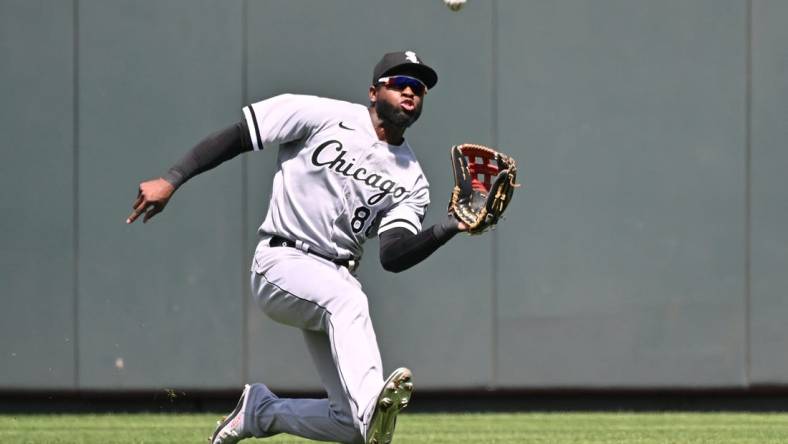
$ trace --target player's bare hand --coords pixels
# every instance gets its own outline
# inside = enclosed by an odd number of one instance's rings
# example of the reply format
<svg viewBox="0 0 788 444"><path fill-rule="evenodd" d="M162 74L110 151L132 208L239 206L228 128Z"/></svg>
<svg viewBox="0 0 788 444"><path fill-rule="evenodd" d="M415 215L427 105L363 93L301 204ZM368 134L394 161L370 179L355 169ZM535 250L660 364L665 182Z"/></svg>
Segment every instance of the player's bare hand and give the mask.
<svg viewBox="0 0 788 444"><path fill-rule="evenodd" d="M151 218L163 210L167 204L175 190L174 185L161 178L140 183L137 197L133 204L133 211L126 220L126 224L131 224L140 216L144 214L143 223L145 223Z"/></svg>
<svg viewBox="0 0 788 444"><path fill-rule="evenodd" d="M468 226L465 224L459 221L457 227L460 232L463 232L468 230Z"/></svg>

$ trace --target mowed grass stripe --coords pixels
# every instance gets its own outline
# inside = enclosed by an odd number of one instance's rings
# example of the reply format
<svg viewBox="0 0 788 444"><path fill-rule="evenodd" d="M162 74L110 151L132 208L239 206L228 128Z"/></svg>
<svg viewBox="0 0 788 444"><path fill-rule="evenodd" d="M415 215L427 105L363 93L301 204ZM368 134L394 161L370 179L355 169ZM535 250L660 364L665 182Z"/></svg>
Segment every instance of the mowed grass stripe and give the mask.
<svg viewBox="0 0 788 444"><path fill-rule="evenodd" d="M439 442L572 443L706 443L727 443L788 442L788 415L778 414L634 414L630 413L600 414L549 414L471 415L443 418L432 418L427 415L413 415L412 421L403 421L397 436L404 442ZM427 439L419 441L419 435Z"/></svg>
<svg viewBox="0 0 788 444"><path fill-rule="evenodd" d="M533 443L568 444L583 443L640 443L644 444L671 443L713 443L772 444L788 442L788 414L714 413L553 413L491 414L404 414L399 419L395 444L486 443L506 444ZM80 415L65 414L60 415L0 415L0 443L86 443L167 443L206 442L220 414L126 414ZM296 444L310 441L285 435L280 435L269 439L247 441L274 444Z"/></svg>

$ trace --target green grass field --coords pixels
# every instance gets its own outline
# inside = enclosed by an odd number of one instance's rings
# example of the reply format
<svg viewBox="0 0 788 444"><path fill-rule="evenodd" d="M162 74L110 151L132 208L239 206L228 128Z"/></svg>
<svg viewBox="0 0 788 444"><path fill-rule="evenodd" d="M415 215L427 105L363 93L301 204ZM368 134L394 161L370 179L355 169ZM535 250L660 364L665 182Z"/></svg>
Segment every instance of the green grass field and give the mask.
<svg viewBox="0 0 788 444"><path fill-rule="evenodd" d="M519 414L403 414L400 419L394 444L445 443L494 443L498 444L531 443L712 443L716 444L737 443L767 444L788 442L788 414L687 413L523 413ZM205 443L218 416L205 414L106 414L102 415L0 415L0 443L33 443L37 444L68 443ZM264 440L248 440L243 442L274 444L305 443L310 441L282 435Z"/></svg>

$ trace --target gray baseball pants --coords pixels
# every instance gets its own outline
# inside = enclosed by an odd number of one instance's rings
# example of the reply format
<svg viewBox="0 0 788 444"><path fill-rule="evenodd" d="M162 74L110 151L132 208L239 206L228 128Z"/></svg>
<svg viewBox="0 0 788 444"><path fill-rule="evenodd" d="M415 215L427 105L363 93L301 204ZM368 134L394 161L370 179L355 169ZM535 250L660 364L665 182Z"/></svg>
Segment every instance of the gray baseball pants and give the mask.
<svg viewBox="0 0 788 444"><path fill-rule="evenodd" d="M310 353L327 394L326 399L280 399L261 383L253 385L247 407L246 423L254 436L263 437L281 433L287 433L311 439L347 443L362 443L378 395L384 383L381 359L374 330L370 318L367 298L356 278L344 267L294 248L284 247L269 247L265 238L258 246L252 266L252 292L260 307L272 320L301 329Z"/></svg>

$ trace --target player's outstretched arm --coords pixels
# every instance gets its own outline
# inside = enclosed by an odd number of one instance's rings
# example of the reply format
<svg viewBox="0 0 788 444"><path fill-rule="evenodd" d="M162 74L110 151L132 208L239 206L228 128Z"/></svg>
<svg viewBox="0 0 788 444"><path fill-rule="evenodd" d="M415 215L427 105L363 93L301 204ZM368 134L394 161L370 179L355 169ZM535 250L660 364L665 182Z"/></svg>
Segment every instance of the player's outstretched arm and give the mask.
<svg viewBox="0 0 788 444"><path fill-rule="evenodd" d="M380 233L380 260L384 269L395 273L403 271L419 263L428 257L436 250L459 232L467 230L467 226L457 221L454 217L450 217L441 223L432 226L415 235L403 228L396 228Z"/></svg>
<svg viewBox="0 0 788 444"><path fill-rule="evenodd" d="M138 194L133 206L133 211L126 220L127 224L133 223L140 215L144 214L143 223L162 211L169 201L175 190L192 177L217 166L223 162L253 149L246 121L242 121L214 133L204 139L188 152L161 178L140 183Z"/></svg>

